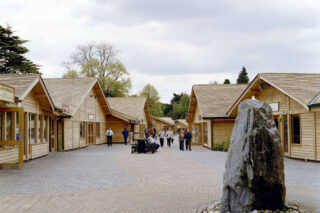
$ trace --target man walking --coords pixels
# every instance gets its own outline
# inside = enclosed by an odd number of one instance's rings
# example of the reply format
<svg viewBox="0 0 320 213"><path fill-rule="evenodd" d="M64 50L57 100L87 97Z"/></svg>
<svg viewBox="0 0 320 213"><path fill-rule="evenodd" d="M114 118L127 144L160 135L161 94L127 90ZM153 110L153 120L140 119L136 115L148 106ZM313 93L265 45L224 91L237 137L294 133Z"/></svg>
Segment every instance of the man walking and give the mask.
<svg viewBox="0 0 320 213"><path fill-rule="evenodd" d="M161 130L160 130L159 134L160 144L162 148L164 144L164 140L166 133L163 129Z"/></svg>
<svg viewBox="0 0 320 213"><path fill-rule="evenodd" d="M185 134L186 144L186 149L187 151L189 147L189 151L191 151L191 145L192 135L190 131L189 130L188 128Z"/></svg>
<svg viewBox="0 0 320 213"><path fill-rule="evenodd" d="M171 145L173 137L173 131L170 129L169 129L166 134L167 140L167 144L170 148L171 146Z"/></svg>
<svg viewBox="0 0 320 213"><path fill-rule="evenodd" d="M127 140L129 133L129 132L126 127L122 132L124 139L124 144L127 145Z"/></svg>
<svg viewBox="0 0 320 213"><path fill-rule="evenodd" d="M112 146L112 140L113 132L110 127L109 127L105 134L106 134L107 138L107 142L108 146Z"/></svg>

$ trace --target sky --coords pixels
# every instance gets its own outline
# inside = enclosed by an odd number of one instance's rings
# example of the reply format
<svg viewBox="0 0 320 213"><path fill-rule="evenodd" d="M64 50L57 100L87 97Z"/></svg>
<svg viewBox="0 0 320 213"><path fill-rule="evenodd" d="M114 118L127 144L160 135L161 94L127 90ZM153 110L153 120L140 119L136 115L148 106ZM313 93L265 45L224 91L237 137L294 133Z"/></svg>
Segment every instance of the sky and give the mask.
<svg viewBox="0 0 320 213"><path fill-rule="evenodd" d="M159 92L163 102L169 102L173 93L190 92L193 84L204 84L215 81L221 83L228 77L234 84L242 66L246 67L250 80L259 72L320 72L320 0L314 0L198 0L49 0L0 0L0 25L10 25L18 36L29 41L25 46L31 51L25 56L41 66L40 70L44 77L61 77L65 72L62 61L67 61L78 45L94 42L109 42L113 44L120 50L119 57L129 71L133 86L130 94L138 93L148 83L154 85Z"/></svg>

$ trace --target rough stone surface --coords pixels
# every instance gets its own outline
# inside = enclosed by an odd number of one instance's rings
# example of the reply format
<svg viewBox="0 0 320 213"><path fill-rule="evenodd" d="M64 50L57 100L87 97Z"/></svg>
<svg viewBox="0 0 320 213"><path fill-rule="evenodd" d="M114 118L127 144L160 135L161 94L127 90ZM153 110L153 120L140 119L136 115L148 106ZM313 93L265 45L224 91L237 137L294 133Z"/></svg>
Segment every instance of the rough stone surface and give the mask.
<svg viewBox="0 0 320 213"><path fill-rule="evenodd" d="M230 146L227 157L223 183L223 192L221 200L221 212L248 212L255 209L267 209L274 210L283 208L285 201L285 197L286 191L284 181L284 167L281 146L280 138L272 116L272 112L271 108L268 104L255 100L245 100L239 106L238 114L232 134Z"/></svg>

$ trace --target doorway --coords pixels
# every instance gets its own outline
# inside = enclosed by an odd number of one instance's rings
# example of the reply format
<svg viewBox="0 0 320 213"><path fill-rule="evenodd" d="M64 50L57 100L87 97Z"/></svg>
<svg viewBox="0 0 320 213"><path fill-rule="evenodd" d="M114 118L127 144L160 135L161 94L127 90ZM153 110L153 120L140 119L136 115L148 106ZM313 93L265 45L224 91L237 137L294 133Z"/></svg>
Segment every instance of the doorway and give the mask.
<svg viewBox="0 0 320 213"><path fill-rule="evenodd" d="M94 144L95 137L94 130L94 123L89 122L87 125L88 132L87 137L87 144L90 145Z"/></svg>

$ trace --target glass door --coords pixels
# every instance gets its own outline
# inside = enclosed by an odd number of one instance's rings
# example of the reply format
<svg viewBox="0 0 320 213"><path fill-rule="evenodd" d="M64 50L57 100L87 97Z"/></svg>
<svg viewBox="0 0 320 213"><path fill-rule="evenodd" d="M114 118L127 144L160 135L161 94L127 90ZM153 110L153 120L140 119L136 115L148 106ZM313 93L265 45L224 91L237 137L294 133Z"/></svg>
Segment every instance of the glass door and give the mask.
<svg viewBox="0 0 320 213"><path fill-rule="evenodd" d="M93 127L94 129L93 125L94 127L93 123L88 123L88 128L87 126L88 130L88 138L87 143L90 144L94 144L94 132Z"/></svg>

